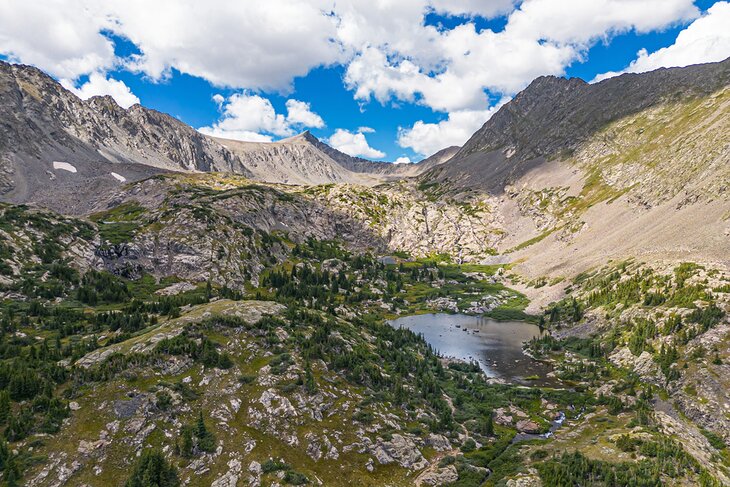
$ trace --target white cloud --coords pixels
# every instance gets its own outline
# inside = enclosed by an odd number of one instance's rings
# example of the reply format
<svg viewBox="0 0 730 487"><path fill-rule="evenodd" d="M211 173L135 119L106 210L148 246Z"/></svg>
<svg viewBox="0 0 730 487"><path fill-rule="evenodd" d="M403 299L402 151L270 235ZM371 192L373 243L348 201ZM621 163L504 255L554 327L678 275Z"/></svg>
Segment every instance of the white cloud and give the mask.
<svg viewBox="0 0 730 487"><path fill-rule="evenodd" d="M291 125L299 125L303 127L320 128L325 126L323 119L317 114L311 111L310 103L305 102L293 99L286 100L287 116L287 123Z"/></svg>
<svg viewBox="0 0 730 487"><path fill-rule="evenodd" d="M448 118L437 123L426 123L418 120L411 128L400 128L398 135L398 144L402 147L411 149L424 156L429 156L446 147L463 145L496 111L509 100L505 97L496 105L487 110L467 110L451 112Z"/></svg>
<svg viewBox="0 0 730 487"><path fill-rule="evenodd" d="M141 103L139 99L123 81L108 78L99 73L92 73L89 77L88 81L79 87L76 87L72 81L67 79L62 79L61 84L67 89L75 94L80 98L85 100L94 96L98 96L109 95L122 107L126 109L135 104Z"/></svg>
<svg viewBox="0 0 730 487"><path fill-rule="evenodd" d="M346 85L353 90L356 99L366 101L373 98L384 104L390 99L420 103L439 111L476 110L488 107L485 89L494 93L512 94L520 90L536 77L545 74L562 75L567 66L582 57L591 45L614 34L631 30L643 32L664 28L675 23L692 19L699 13L691 0L649 0L640 2L625 0L525 0L509 17L505 29L497 33L487 29L478 32L471 22L440 32L423 24L413 31L406 28L397 31L391 26L388 34L382 34L376 29L375 41L364 44L347 67L345 78ZM417 41L415 46L398 36L408 36ZM347 32L360 32L351 25Z"/></svg>
<svg viewBox="0 0 730 487"><path fill-rule="evenodd" d="M399 157L392 163L395 164L408 164L412 162L409 157L403 156Z"/></svg>
<svg viewBox="0 0 730 487"><path fill-rule="evenodd" d="M327 143L334 148L344 153L354 157L360 156L369 158L378 159L385 157L385 153L369 146L364 133L353 133L343 129L337 129L332 136L328 139Z"/></svg>
<svg viewBox="0 0 730 487"><path fill-rule="evenodd" d="M454 15L475 15L489 18L509 12L516 2L516 0L492 0L488 1L482 0L431 0L430 5L436 12Z"/></svg>
<svg viewBox="0 0 730 487"><path fill-rule="evenodd" d="M483 110L489 105L485 92L513 94L540 74L562 74L569 64L580 59L592 44L623 31L648 32L694 18L699 13L691 0L490 0L414 0L363 2L356 0L270 0L266 2L231 2L227 0L210 0L203 5L196 0L127 0L47 0L43 2L3 2L0 6L0 51L17 60L33 63L57 76L70 79L94 72L103 72L120 63L158 80L167 77L172 69L203 78L216 85L257 90L287 90L295 77L305 75L314 67L339 63L346 66L345 82L360 102L373 98L383 103L392 99L420 103L438 111ZM510 13L503 31L477 30L473 22L446 29L424 24L424 15L433 10L449 15L490 16ZM111 41L99 33L105 29L132 42L141 53L126 59L115 59Z"/></svg>
<svg viewBox="0 0 730 487"><path fill-rule="evenodd" d="M270 100L261 96L245 92L233 94L226 99L220 95L214 95L213 99L219 106L222 112L221 119L211 126L202 127L198 129L203 134L230 139L261 142L269 142L273 140L272 136L283 137L292 135L298 130L305 127L313 127L320 128L324 126L324 122L319 115L311 111L310 104L294 99L286 100L287 116L277 113Z"/></svg>
<svg viewBox="0 0 730 487"><path fill-rule="evenodd" d="M376 130L372 128L367 126L360 126L359 128L358 126L357 132L362 133L374 133L375 131Z"/></svg>
<svg viewBox="0 0 730 487"><path fill-rule="evenodd" d="M722 61L730 56L730 2L716 2L705 14L679 33L674 43L669 46L650 53L645 48L639 51L635 60L631 62L626 69L618 72L609 72L598 75L593 81L595 82L627 72L638 73L650 71L662 67L680 67L698 63L715 62Z"/></svg>
<svg viewBox="0 0 730 487"><path fill-rule="evenodd" d="M336 18L328 13L332 8L332 0L312 0L305 2L290 0L270 0L266 2L231 2L227 0L209 0L203 4L196 0L129 0L122 2L114 0L45 0L20 2L0 1L0 52L14 61L33 64L59 78L76 79L80 76L110 69L121 64L157 80L168 77L172 69L205 79L218 86L287 91L294 77L306 75L312 68L346 60L343 47L336 37ZM101 32L110 32L131 41L141 53L123 59L115 58L113 42Z"/></svg>
<svg viewBox="0 0 730 487"><path fill-rule="evenodd" d="M46 1L0 1L0 53L5 54L12 61L34 65L59 78L75 79L80 76L112 67L115 62L113 43L101 34L101 30L109 26L107 18L97 10L89 0L50 0Z"/></svg>
<svg viewBox="0 0 730 487"><path fill-rule="evenodd" d="M691 0L593 0L589 1L577 0L527 0L510 15L504 34L526 40L543 40L560 44L570 44L580 48L588 47L587 44L614 34L633 30L640 33L645 33L696 17L700 13Z"/></svg>
<svg viewBox="0 0 730 487"><path fill-rule="evenodd" d="M114 20L113 31L131 40L141 52L130 65L155 79L165 78L173 68L187 74L204 78L216 85L268 90L289 90L293 77L306 75L312 68L343 60L341 47L336 38L336 19L326 13L332 6L329 0L311 0L307 2L280 0L233 2L226 0L209 0L203 3L197 0L131 0L120 2L105 0L106 10Z"/></svg>
<svg viewBox="0 0 730 487"><path fill-rule="evenodd" d="M621 32L634 31L644 33L695 19L700 13L692 0L414 0L363 2L359 0L278 0L238 2L212 0L202 3L196 0L46 0L19 2L0 2L0 53L15 61L33 64L76 85L80 76L96 73L108 82L88 85L87 91L121 89L106 73L121 66L142 73L155 81L165 79L175 70L208 80L215 85L249 90L287 92L296 77L306 75L315 67L339 64L345 67L344 83L362 107L370 100L386 103L413 102L450 115L438 124L419 122L401 132L399 140L428 154L435 144L463 142L464 134L488 110L489 96L514 94L540 74L562 75L568 65L583 59L591 46ZM304 101L289 100L286 114L277 114L267 99L248 92L227 98L214 98L222 112L221 120L200 130L221 135L260 140L290 135L300 127L324 127L324 122ZM662 65L714 60L728 47L722 29L728 24L719 1L707 15L682 32L674 46L652 53L642 52L627 70L643 70ZM489 17L508 15L504 30L478 29L473 21L450 27L426 25L423 17L433 10L442 14ZM122 37L135 45L139 53L123 59L115 57L113 42L103 32ZM428 142L420 133L432 133L443 137L441 141Z"/></svg>

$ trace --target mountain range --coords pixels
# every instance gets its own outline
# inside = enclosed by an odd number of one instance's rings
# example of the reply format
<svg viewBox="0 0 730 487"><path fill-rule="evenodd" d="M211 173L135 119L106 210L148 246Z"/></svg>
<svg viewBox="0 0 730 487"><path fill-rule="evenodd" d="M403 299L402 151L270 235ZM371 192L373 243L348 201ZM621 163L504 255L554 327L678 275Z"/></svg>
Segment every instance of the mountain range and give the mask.
<svg viewBox="0 0 730 487"><path fill-rule="evenodd" d="M447 486L730 485L730 59L723 62L622 75L596 83L550 76L538 78L497 111L462 147L448 147L414 165L375 162L343 154L307 132L269 144L210 138L173 117L138 105L123 110L110 96L82 100L35 67L0 62L0 427L0 469L3 483L34 486L155 485L442 485ZM488 340L489 326L535 329L527 342L515 336L505 341L550 373L507 380L470 360L440 356L423 336L389 324L391 319L412 314L441 319L437 336L455 333L455 342ZM452 313L486 317L476 329L454 326ZM495 364L503 357L490 341L487 355Z"/></svg>
<svg viewBox="0 0 730 487"><path fill-rule="evenodd" d="M82 100L36 68L2 62L0 66L1 117L4 122L0 136L0 146L3 177L0 184L5 200L15 202L35 201L65 212L83 212L74 200L109 190L127 181L131 182L168 171L207 172L228 172L271 183L298 184L350 183L372 185L391 179L417 175L445 160L455 149L449 148L419 164L405 166L374 162L349 156L326 145L307 132L275 143L247 143L205 136L171 116L137 105L124 110L109 95ZM59 163L72 166L75 172L58 168Z"/></svg>

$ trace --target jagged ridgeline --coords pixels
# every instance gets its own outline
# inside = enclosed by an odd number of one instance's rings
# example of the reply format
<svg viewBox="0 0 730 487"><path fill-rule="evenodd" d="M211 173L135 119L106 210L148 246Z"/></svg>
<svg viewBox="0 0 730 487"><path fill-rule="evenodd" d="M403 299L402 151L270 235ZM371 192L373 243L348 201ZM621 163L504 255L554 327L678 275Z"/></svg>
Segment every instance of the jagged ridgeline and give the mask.
<svg viewBox="0 0 730 487"><path fill-rule="evenodd" d="M506 105L461 148L448 148L416 165L391 165L346 156L306 133L274 143L249 143L209 138L169 116L138 106L123 110L110 98L78 99L36 68L0 63L0 307L0 481L9 485L55 486L298 485L594 486L727 485L729 481L730 274L728 268L729 62L616 77L596 84L550 77L538 79ZM387 324L394 317L435 312L476 314L504 322L525 321L542 330L524 349L549 372L548 377L523 377L519 384L486 375L478 363L442 358L422 336ZM462 340L477 339L461 330Z"/></svg>

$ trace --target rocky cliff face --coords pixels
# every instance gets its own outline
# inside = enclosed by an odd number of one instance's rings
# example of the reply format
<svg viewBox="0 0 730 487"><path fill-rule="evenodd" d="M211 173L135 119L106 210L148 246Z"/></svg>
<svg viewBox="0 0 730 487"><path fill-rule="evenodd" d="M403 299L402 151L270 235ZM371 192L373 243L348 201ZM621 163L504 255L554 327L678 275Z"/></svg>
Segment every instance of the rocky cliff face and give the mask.
<svg viewBox="0 0 730 487"><path fill-rule="evenodd" d="M383 181L379 175L364 174L350 170L331 157L328 153L323 151L320 147L329 147L306 133L277 142L269 143L245 142L222 139L214 139L237 155L250 171L255 179L267 182L301 185L336 183L356 183L373 185ZM342 154L333 149L329 148L335 153Z"/></svg>
<svg viewBox="0 0 730 487"><path fill-rule="evenodd" d="M126 110L118 106L111 97L97 97L82 101L39 70L32 67L0 63L0 72L0 147L3 199L16 202L34 201L62 211L73 211L75 200L87 198L126 182L169 170L200 171L221 171L250 174L233 154L188 126L169 116L137 105Z"/></svg>
<svg viewBox="0 0 730 487"><path fill-rule="evenodd" d="M499 205L499 201L487 195L479 196L458 201L446 198L442 199L428 188L420 187L412 181L401 181L370 188L353 185L321 186L306 189L303 194L326 206L360 222L385 242L391 251L400 250L408 252L415 256L423 256L435 253L452 255L458 262L479 260L495 252L494 248L501 239L503 224L493 210Z"/></svg>
<svg viewBox="0 0 730 487"><path fill-rule="evenodd" d="M81 100L37 68L0 62L0 190L4 201L37 203L65 213L82 213L87 206L83 202L118 187L123 183L170 171L192 171L233 173L268 182L294 184L353 183L373 185L385 180L419 173L430 165L397 166L352 158L324 144L308 133L272 144L247 143L218 140L201 134L191 127L168 115L136 105L124 110L109 96Z"/></svg>
<svg viewBox="0 0 730 487"><path fill-rule="evenodd" d="M458 151L457 147L446 148L418 163L412 164L395 164L384 162L375 162L347 155L323 143L307 131L296 136L272 143L243 142L223 139L214 139L238 156L243 164L252 174L254 178L265 182L304 185L312 185L334 183L345 183L372 186L382 183L416 176L449 160Z"/></svg>
<svg viewBox="0 0 730 487"><path fill-rule="evenodd" d="M116 236L116 228L126 227L125 239L109 239L108 244L97 253L109 271L132 278L148 273L160 277L175 275L199 282L208 281L234 288L243 288L248 281L258 282L258 276L265 267L284 260L290 252L290 245L311 238L322 240L340 240L352 250L386 250L385 240L360 222L320 202L302 197L288 187L254 184L245 178L228 175L209 175L199 174L162 176L135 183L110 195L95 208L92 218L99 223L103 235Z"/></svg>

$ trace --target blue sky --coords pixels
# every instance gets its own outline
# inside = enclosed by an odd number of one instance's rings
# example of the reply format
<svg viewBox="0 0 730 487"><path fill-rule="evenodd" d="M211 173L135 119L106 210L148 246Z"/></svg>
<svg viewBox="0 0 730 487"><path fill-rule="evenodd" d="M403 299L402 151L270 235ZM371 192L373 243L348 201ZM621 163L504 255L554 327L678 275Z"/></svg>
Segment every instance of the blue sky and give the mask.
<svg viewBox="0 0 730 487"><path fill-rule="evenodd" d="M382 160L416 161L443 146L463 143L498 107L540 74L577 76L589 81L626 71L644 71L660 67L721 60L730 55L730 4L708 0L596 0L591 2L564 0L407 0L379 3L275 0L255 3L211 1L204 7L189 0L150 2L131 0L123 10L109 1L42 0L4 12L0 4L0 55L3 59L38 65L83 97L111 93L122 105L136 102L172 115L209 134L253 140L276 140L305 129L347 153Z"/></svg>

